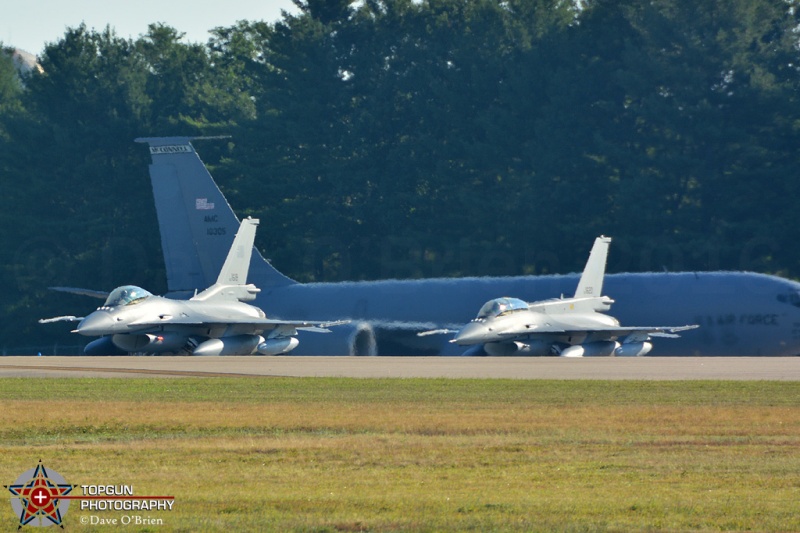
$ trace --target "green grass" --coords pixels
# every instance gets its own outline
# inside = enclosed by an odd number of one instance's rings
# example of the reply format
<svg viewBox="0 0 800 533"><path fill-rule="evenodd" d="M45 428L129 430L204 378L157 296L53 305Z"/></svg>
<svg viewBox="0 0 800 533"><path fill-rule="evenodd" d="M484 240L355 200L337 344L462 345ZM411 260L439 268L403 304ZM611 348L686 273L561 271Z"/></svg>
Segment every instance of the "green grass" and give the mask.
<svg viewBox="0 0 800 533"><path fill-rule="evenodd" d="M601 402L605 405L719 405L723 404L765 406L780 405L797 406L800 402L800 384L793 382L738 381L598 381L471 379L361 379L339 378L236 378L117 379L107 378L33 379L25 378L0 378L0 400L34 400L46 398L73 400L95 400L175 402L225 401L231 403L262 403L272 401L310 402L339 401L390 403L398 401L423 403L477 401L483 399L503 403L532 402L538 404L562 405L593 404Z"/></svg>
<svg viewBox="0 0 800 533"><path fill-rule="evenodd" d="M167 493L176 497L174 512L149 514L164 519L164 525L122 529L160 531L238 530L311 531L800 531L800 384L791 382L640 382L406 379L261 378L165 379L0 379L0 463L5 485L41 460L73 483L133 484L137 494ZM66 527L80 527L79 518L87 514L75 506L67 513ZM16 527L10 505L0 515L0 527ZM123 513L106 512L97 516L118 517Z"/></svg>

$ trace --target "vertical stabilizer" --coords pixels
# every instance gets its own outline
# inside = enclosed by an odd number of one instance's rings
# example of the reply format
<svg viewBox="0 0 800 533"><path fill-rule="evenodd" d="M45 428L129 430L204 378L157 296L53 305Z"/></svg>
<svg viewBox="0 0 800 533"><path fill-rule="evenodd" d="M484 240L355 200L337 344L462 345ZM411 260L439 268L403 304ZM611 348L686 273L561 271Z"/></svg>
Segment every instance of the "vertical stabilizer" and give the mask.
<svg viewBox="0 0 800 533"><path fill-rule="evenodd" d="M255 237L256 229L260 221L249 217L241 221L240 228L236 235L232 246L229 252L217 279L216 283L222 285L245 285L247 279Z"/></svg>
<svg viewBox="0 0 800 533"><path fill-rule="evenodd" d="M602 296L602 291L607 259L609 245L611 242L611 238L603 236L599 236L595 241L575 293L575 298L598 297Z"/></svg>
<svg viewBox="0 0 800 533"><path fill-rule="evenodd" d="M149 167L160 231L169 292L195 291L212 285L221 271L239 226L239 221L225 198L196 152L190 141L197 138L183 137L163 137L159 138L139 138L135 141L148 144L153 163ZM256 249L250 256L250 278L257 286L268 288L296 283L274 269Z"/></svg>
<svg viewBox="0 0 800 533"><path fill-rule="evenodd" d="M215 284L191 298L192 300L235 299L242 301L249 301L254 299L259 290L254 284L247 284L248 273L250 266L256 231L259 220L248 217L242 221L233 243L228 253Z"/></svg>

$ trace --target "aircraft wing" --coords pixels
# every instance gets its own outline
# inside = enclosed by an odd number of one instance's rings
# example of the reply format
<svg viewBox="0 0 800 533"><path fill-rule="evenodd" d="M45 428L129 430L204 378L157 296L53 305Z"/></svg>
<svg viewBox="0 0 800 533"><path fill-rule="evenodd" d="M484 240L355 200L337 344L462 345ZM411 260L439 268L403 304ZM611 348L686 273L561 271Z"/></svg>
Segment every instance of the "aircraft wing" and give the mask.
<svg viewBox="0 0 800 533"><path fill-rule="evenodd" d="M629 340L646 340L648 336L674 338L678 337L677 333L698 328L700 325L685 325L687 326L667 327L658 327L642 326L640 327L606 326L594 328L590 327L579 328L540 326L513 333L518 336L537 334L567 334L590 333L596 336L606 334L610 337L634 337Z"/></svg>
<svg viewBox="0 0 800 533"><path fill-rule="evenodd" d="M170 325L204 327L213 326L236 325L249 325L266 329L272 329L281 327L323 333L331 332L328 328L349 323L349 320L337 321L296 321L261 318L216 319L204 320L188 317L181 317L163 316L159 321L143 320L131 322L129 326L142 328L159 327Z"/></svg>
<svg viewBox="0 0 800 533"><path fill-rule="evenodd" d="M298 330L324 333L331 332L328 328L337 326L342 325L349 324L351 320L341 320L339 321L334 321L318 323L315 325L302 326L298 325L291 326L294 324L299 324L288 321L286 321L289 327L294 327Z"/></svg>
<svg viewBox="0 0 800 533"><path fill-rule="evenodd" d="M627 334L629 340L633 336L642 335L642 340L646 340L645 336L673 338L678 338L677 333L688 330L697 329L700 325L685 325L687 326L673 327L651 327L629 328L620 328L620 329L630 331Z"/></svg>

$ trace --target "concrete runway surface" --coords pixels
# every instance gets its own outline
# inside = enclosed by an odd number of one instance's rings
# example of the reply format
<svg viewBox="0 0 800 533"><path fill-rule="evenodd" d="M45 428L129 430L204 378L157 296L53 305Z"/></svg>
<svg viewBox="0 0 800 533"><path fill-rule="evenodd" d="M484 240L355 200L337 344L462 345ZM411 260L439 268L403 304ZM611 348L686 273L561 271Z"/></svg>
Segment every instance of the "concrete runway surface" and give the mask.
<svg viewBox="0 0 800 533"><path fill-rule="evenodd" d="M514 357L344 357L258 356L184 357L162 356L155 357L133 356L98 357L32 356L0 357L0 377L202 377L225 376L399 378L502 378L525 379L678 380L769 380L800 381L800 357L691 357L591 358L575 359L540 357L536 358Z"/></svg>

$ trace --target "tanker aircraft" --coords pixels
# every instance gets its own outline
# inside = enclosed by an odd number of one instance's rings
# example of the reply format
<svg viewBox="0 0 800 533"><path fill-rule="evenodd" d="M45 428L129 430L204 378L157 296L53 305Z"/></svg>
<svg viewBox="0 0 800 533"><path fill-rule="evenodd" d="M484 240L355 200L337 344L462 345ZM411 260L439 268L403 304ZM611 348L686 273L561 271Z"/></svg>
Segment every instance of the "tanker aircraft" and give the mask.
<svg viewBox="0 0 800 533"><path fill-rule="evenodd" d="M650 337L678 337L677 332L697 328L697 325L673 327L621 327L617 319L602 313L609 310L614 301L607 296L601 296L610 238L601 236L596 239L573 298L559 298L529 303L516 298L504 297L491 300L482 306L476 318L455 332L455 336L450 342L462 346L470 346L471 354L478 355L480 351L491 356L520 355L559 355L563 357L602 356L643 356L653 349ZM454 332L446 328L418 333L419 336Z"/></svg>
<svg viewBox="0 0 800 533"><path fill-rule="evenodd" d="M86 355L114 355L124 353L162 354L169 353L184 353L194 355L248 355L256 353L263 355L276 355L286 353L298 346L297 330L330 333L329 327L347 322L317 323L269 319L260 308L244 303L253 300L260 291L254 284L246 284L258 219L247 218L242 221L231 248L214 284L187 300L178 300L156 296L141 288L129 285L118 287L109 294L104 305L86 317L67 316L40 320L41 323L61 321L80 321L74 332L82 335L101 337L85 346ZM84 295L96 291L66 290Z"/></svg>
<svg viewBox="0 0 800 533"><path fill-rule="evenodd" d="M350 324L335 328L331 334L306 336L293 355L462 355L465 350L442 335L417 336L417 332L438 327L456 328L470 321L476 308L499 295L512 295L524 301L537 301L575 292L579 275L448 278L321 283L299 283L280 273L255 250L251 258L250 279L262 289L255 302L271 316L307 320L312 316L324 320L352 319ZM614 315L625 325L676 324L700 324L700 329L685 332L680 338L655 345L650 355L691 356L783 356L800 354L800 284L775 276L746 272L662 272L609 274L604 278L607 291L621 300L614 307ZM196 289L208 286L219 271L239 223L237 217L196 152L190 137L137 138L137 142L147 143L152 160L149 170L160 230L170 298L189 298Z"/></svg>

